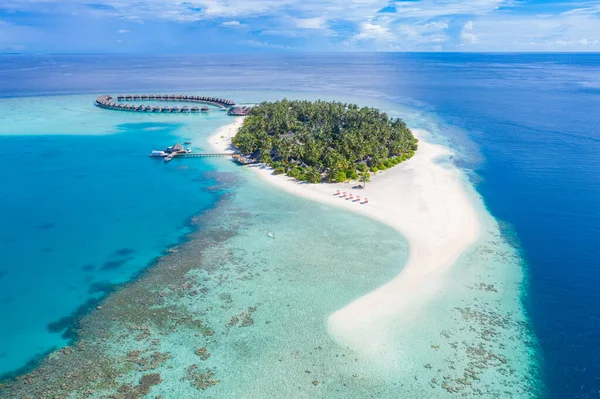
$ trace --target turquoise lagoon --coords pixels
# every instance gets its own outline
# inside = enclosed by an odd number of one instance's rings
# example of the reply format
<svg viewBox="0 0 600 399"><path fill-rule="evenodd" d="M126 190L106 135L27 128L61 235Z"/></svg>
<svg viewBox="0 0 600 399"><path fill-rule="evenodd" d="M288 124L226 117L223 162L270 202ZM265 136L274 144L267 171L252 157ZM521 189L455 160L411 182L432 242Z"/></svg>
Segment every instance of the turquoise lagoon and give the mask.
<svg viewBox="0 0 600 399"><path fill-rule="evenodd" d="M73 313L82 304L105 293L105 287L132 279L168 247L178 243L176 257L194 265L179 284L187 284L188 295L171 284L162 288L142 277L121 289L159 290L164 301L155 306L202 318L204 328L163 328L148 321L152 334L139 340L125 321L116 320L104 326L112 337L103 346L106 356L122 360L132 351L169 353L171 357L155 369L163 381L152 388L148 397L341 397L437 397L456 396L538 397L540 389L535 361L535 346L522 305L523 263L513 243L508 243L465 175L465 189L470 192L483 224L481 237L448 273L443 291L418 314L396 320L388 332L390 357L363 358L336 344L327 334L326 320L330 314L394 277L401 270L409 250L400 234L370 219L281 193L227 160L176 160L167 165L147 158L147 152L187 138L200 150L213 130L231 121L217 110L207 115L153 115L104 111L91 106L94 96L64 96L5 100L2 143L6 146L22 148L27 156L16 152L4 159L14 172L3 175L2 198L11 198L1 217L12 227L1 232L11 267L3 267L2 285L3 345L1 362L6 372L20 366L33 355L67 343L59 334L47 332L47 325ZM410 126L429 129L433 140L454 145L459 152L470 144L456 133L448 142L444 125L428 115L392 104L344 96L344 101L367 102L406 119ZM251 102L282 97L280 92L237 92L233 99ZM145 372L138 369L120 373L117 382L135 384ZM195 233L186 221L202 212L210 217ZM195 240L226 233L225 237L193 250ZM192 383L200 370L211 383L201 391ZM40 112L29 118L17 117L34 102ZM317 97L316 93L288 93L288 97ZM197 348L205 348L210 357L196 355ZM158 263L157 268L169 266L169 256ZM112 393L97 386L96 396ZM457 159L442 159L451 168ZM105 307L113 307L110 296Z"/></svg>

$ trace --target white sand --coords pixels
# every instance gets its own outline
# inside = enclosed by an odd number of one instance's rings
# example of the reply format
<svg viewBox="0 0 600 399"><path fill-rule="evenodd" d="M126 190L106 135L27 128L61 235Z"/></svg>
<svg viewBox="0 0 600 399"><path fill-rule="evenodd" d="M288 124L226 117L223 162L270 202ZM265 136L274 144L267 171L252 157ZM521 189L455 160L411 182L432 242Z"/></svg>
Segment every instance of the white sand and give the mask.
<svg viewBox="0 0 600 399"><path fill-rule="evenodd" d="M225 153L229 152L233 153L236 149L231 142L236 133L243 123L245 117L233 117L236 118L233 123L224 126L216 130L215 133L208 138L208 142L211 148L216 152Z"/></svg>
<svg viewBox="0 0 600 399"><path fill-rule="evenodd" d="M425 142L422 138L426 132L412 130L420 140L418 150L413 158L395 167L372 176L372 182L367 184L365 189L351 189L359 183L333 184L312 184L300 183L284 175L274 176L270 168L259 165L251 166L264 180L288 192L316 201L344 208L373 218L390 226L400 232L408 241L410 253L408 260L397 277L375 290L355 300L329 317L328 326L330 333L338 342L370 357L379 356L385 351L387 325L419 316L419 309L442 288L444 275L465 249L478 239L480 226L478 218L459 171L454 166L437 164L435 159L452 154L448 148ZM241 118L233 124L220 129L210 140L215 149L221 151L232 150L231 139L242 122ZM332 195L337 189L358 195L369 198L369 204L361 204Z"/></svg>

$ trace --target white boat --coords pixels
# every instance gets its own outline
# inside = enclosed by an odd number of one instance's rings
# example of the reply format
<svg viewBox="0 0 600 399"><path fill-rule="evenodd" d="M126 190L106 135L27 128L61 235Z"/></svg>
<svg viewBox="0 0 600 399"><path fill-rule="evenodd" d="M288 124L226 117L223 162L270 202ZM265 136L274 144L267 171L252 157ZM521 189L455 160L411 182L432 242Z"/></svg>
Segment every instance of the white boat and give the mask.
<svg viewBox="0 0 600 399"><path fill-rule="evenodd" d="M150 155L150 157L166 157L168 155L165 151L161 151L153 150Z"/></svg>

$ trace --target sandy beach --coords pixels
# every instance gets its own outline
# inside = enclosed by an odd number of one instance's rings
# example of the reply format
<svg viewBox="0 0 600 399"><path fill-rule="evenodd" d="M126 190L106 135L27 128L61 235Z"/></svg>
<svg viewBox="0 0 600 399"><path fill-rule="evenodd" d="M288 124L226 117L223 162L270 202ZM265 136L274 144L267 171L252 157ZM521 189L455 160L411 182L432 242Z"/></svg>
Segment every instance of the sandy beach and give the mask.
<svg viewBox="0 0 600 399"><path fill-rule="evenodd" d="M410 254L407 263L402 266L397 277L375 290L355 300L329 317L328 328L331 335L342 345L348 346L368 357L379 356L385 351L387 325L418 316L419 309L443 287L445 273L463 252L479 237L480 223L460 172L448 163L439 164L437 160L451 155L451 151L445 147L424 141L425 131L412 130L419 140L419 148L413 158L395 167L375 174L364 189L357 189L358 182L338 184L313 184L301 183L284 175L274 176L270 168L259 165L248 167L267 182L290 193L368 216L388 225L400 232L408 240ZM220 129L209 138L210 145L217 151L233 151L231 139L243 122L243 117ZM370 199L367 205L333 195L338 190Z"/></svg>

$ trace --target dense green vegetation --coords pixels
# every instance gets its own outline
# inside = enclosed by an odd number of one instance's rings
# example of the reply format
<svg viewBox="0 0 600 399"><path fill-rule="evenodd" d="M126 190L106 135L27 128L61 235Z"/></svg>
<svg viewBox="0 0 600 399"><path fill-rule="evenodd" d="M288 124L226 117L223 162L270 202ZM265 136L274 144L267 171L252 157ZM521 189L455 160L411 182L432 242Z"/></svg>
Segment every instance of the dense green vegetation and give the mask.
<svg viewBox="0 0 600 399"><path fill-rule="evenodd" d="M359 179L364 183L369 181L370 172L375 172L392 167L413 156L417 148L417 140L401 119L393 119L376 109L338 102L281 100L273 103L264 102L252 109L232 142L242 151L273 167L275 174L286 174L297 179L315 183L320 182L324 176L329 181L339 182Z"/></svg>

